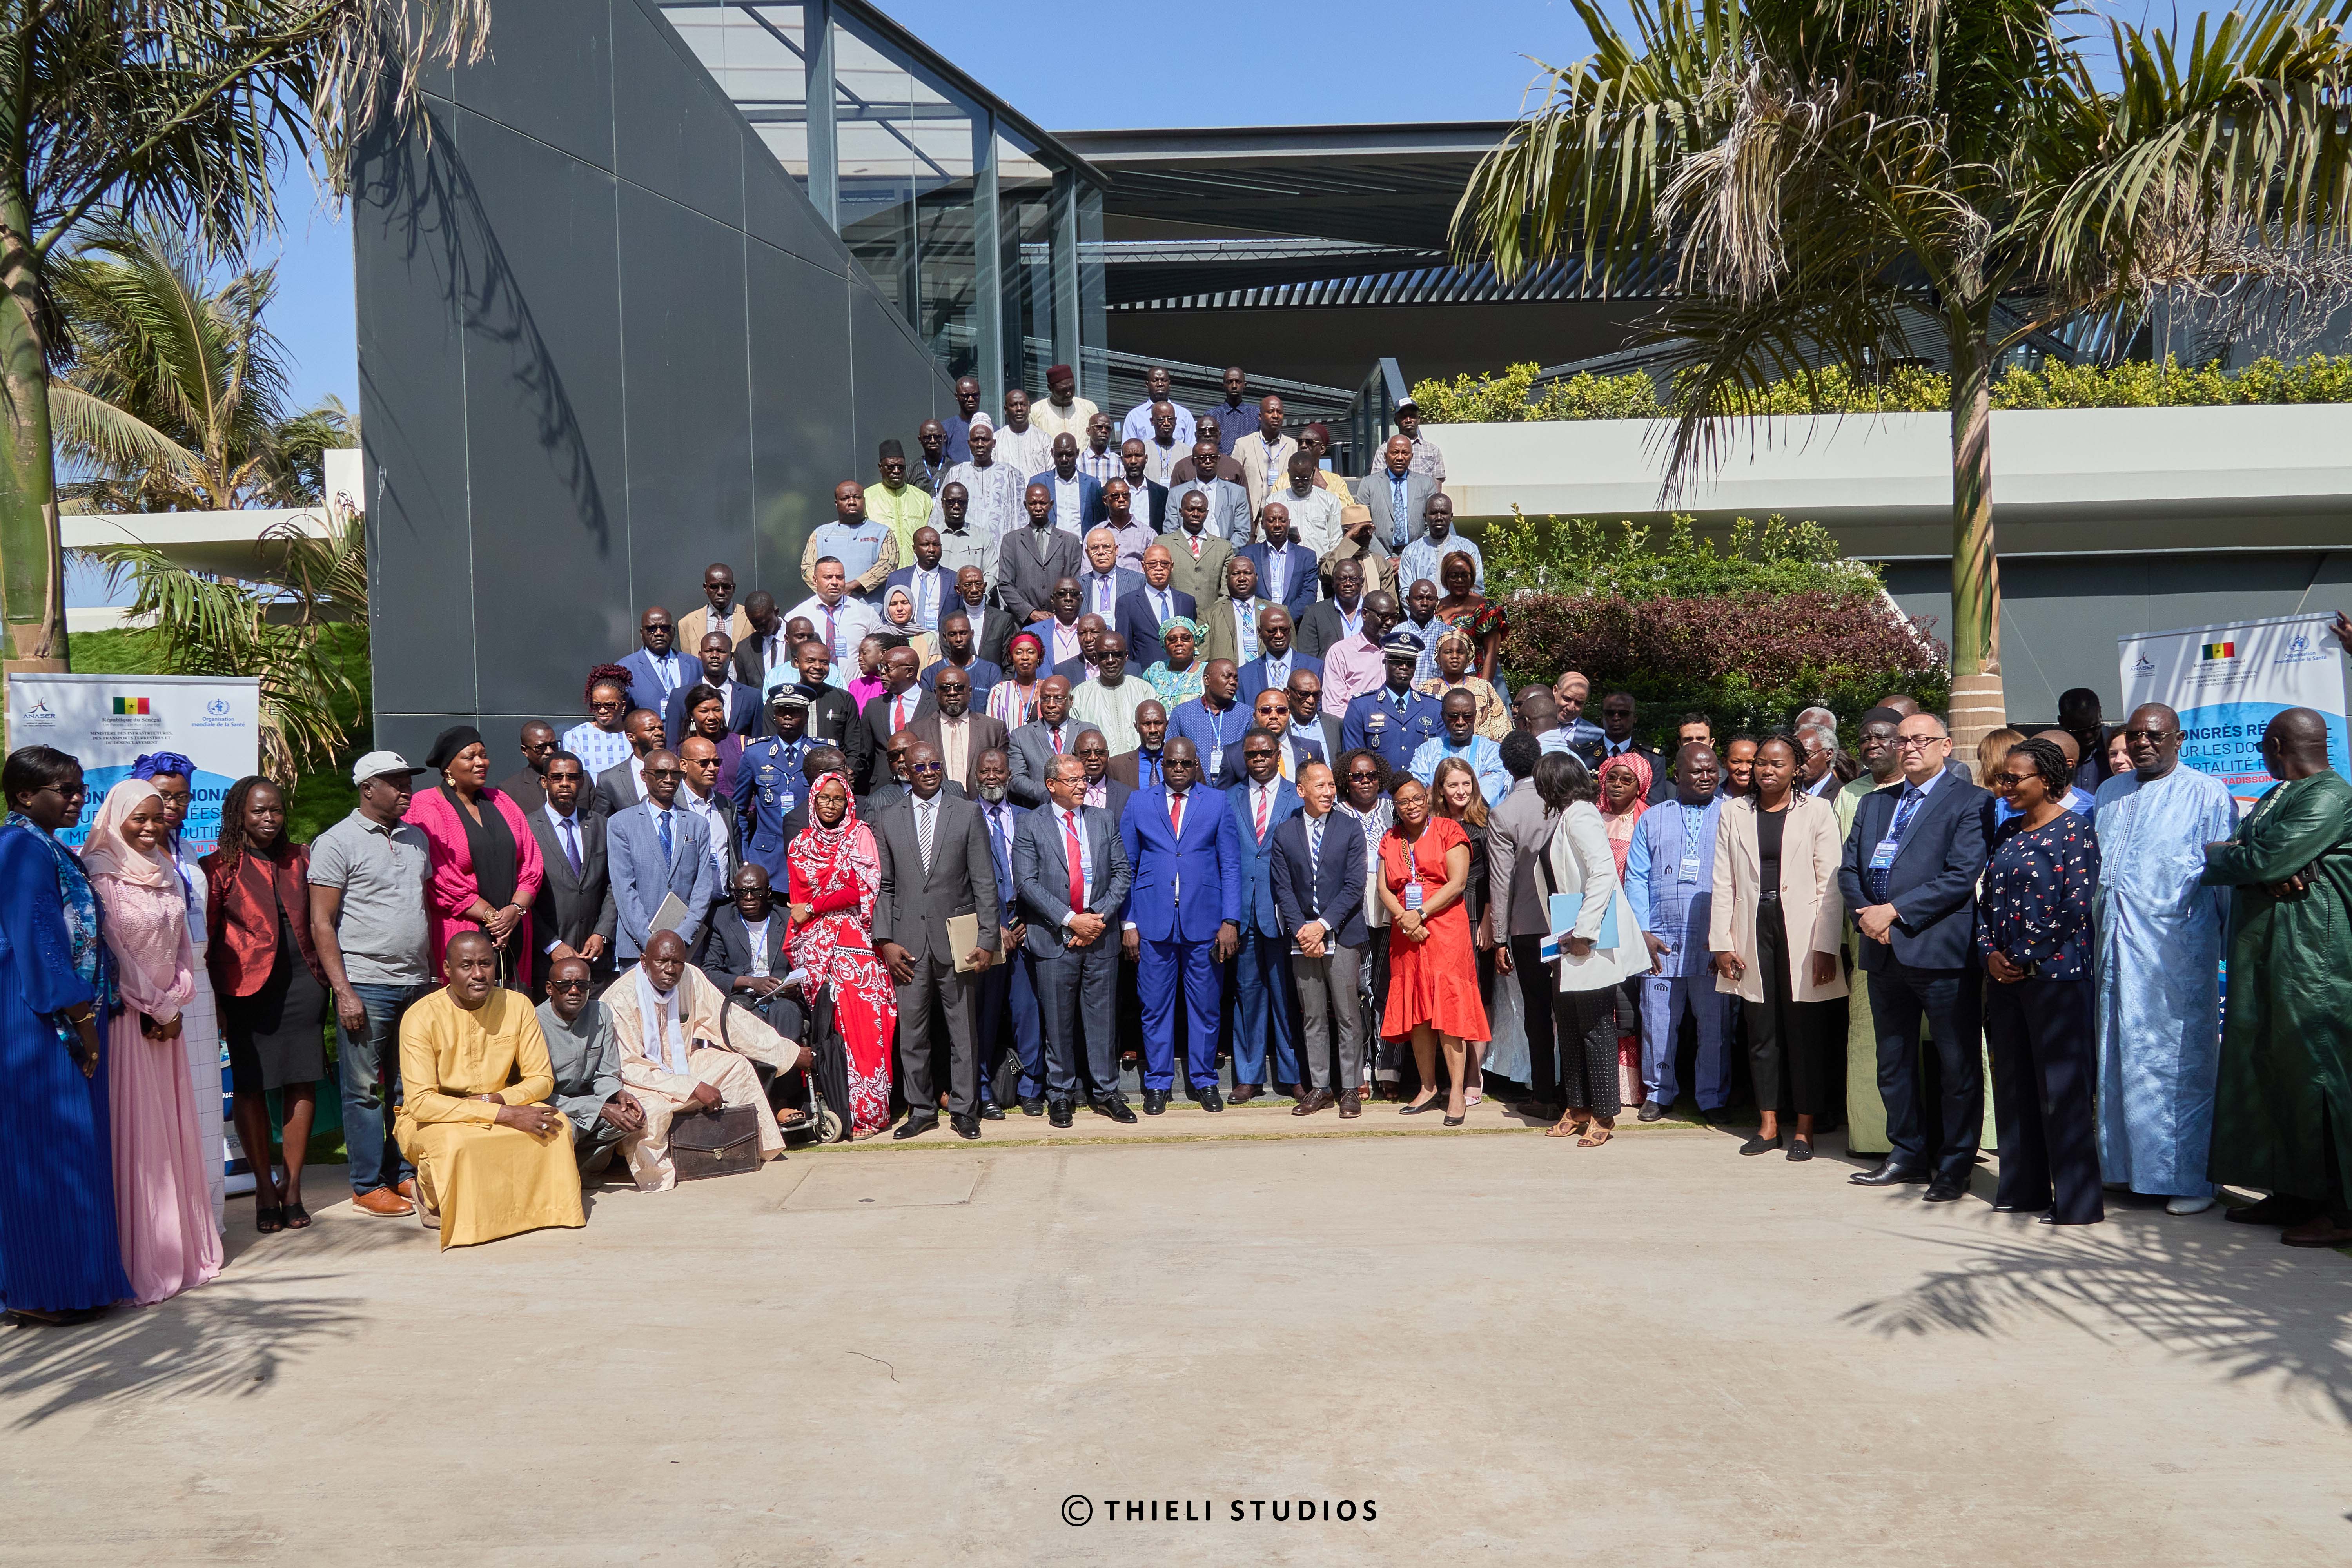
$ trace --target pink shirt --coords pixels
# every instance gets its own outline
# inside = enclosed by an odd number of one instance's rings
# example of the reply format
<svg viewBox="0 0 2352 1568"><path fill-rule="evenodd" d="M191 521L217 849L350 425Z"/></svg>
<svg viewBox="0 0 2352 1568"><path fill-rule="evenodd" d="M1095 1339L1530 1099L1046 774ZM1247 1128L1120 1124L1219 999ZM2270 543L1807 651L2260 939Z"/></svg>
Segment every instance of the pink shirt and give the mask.
<svg viewBox="0 0 2352 1568"><path fill-rule="evenodd" d="M1331 647L1326 652L1324 663L1324 701L1326 711L1344 714L1347 704L1358 697L1379 689L1385 683L1384 658L1380 649L1360 634Z"/></svg>

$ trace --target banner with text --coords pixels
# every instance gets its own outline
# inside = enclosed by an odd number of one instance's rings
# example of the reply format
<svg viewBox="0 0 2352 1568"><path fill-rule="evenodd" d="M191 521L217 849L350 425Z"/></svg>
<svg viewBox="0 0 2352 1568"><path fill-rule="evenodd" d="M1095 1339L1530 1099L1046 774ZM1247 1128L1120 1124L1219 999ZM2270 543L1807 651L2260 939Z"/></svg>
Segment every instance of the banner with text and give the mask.
<svg viewBox="0 0 2352 1568"><path fill-rule="evenodd" d="M187 756L198 772L189 782L193 799L183 830L183 847L193 856L209 852L217 840L222 801L234 782L257 771L258 745L258 679L252 678L104 674L11 674L6 679L8 747L45 744L79 758L89 793L82 824L93 821L107 791L127 775L138 756L171 751ZM85 830L80 826L59 836L63 841L79 847Z"/></svg>
<svg viewBox="0 0 2352 1568"><path fill-rule="evenodd" d="M2301 615L2119 637L2119 654L2126 712L2146 702L2164 703L2179 712L2184 734L2180 761L2225 781L2242 809L2273 786L2258 748L2268 721L2283 710L2299 706L2317 710L2326 721L2330 763L2339 772L2352 774L2352 748L2348 748L2343 651L2330 630L2332 615Z"/></svg>

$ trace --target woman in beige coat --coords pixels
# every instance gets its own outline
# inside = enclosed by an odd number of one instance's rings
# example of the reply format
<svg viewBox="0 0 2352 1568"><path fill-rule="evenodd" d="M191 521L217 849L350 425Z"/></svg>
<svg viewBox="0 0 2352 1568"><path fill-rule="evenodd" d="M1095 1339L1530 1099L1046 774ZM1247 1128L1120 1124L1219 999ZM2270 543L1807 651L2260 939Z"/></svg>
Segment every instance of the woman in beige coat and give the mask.
<svg viewBox="0 0 2352 1568"><path fill-rule="evenodd" d="M1751 795L1725 802L1717 829L1708 940L1719 992L1736 992L1742 997L1753 1081L1761 1115L1759 1131L1739 1150L1749 1156L1779 1146L1779 1113L1785 1104L1798 1120L1786 1156L1792 1161L1810 1160L1815 1115L1834 1112L1843 1097L1843 1080L1822 1046L1822 1003L1847 994L1840 963L1843 904L1836 879L1843 850L1834 805L1793 788L1801 759L1792 741L1776 735L1762 742L1756 754Z"/></svg>

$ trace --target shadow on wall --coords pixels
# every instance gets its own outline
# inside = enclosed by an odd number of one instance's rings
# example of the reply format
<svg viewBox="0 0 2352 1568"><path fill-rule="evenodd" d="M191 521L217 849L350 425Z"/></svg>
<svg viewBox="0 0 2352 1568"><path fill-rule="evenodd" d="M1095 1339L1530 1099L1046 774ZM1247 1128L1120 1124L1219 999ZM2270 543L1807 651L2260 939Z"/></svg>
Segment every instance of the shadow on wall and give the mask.
<svg viewBox="0 0 2352 1568"><path fill-rule="evenodd" d="M2054 1240L2011 1241L1996 1237L1952 1243L1958 1260L1897 1296L1863 1304L1843 1314L1845 1323L1887 1338L1958 1332L1993 1340L2029 1317L2057 1321L2103 1341L2120 1330L2176 1354L2193 1357L2235 1381L2277 1379L2287 1394L2326 1419L2352 1419L2352 1273L2338 1252L2306 1254L2280 1246L2273 1229L2224 1225L2218 1208L2204 1220L2188 1224L2157 1214L2110 1211L2107 1225Z"/></svg>

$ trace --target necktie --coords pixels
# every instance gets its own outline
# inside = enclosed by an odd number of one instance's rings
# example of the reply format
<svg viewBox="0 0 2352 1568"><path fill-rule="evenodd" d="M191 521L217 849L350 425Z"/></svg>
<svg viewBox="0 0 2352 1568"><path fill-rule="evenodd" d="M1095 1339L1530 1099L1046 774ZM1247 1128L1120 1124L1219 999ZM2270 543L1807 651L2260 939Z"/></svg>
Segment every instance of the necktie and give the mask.
<svg viewBox="0 0 2352 1568"><path fill-rule="evenodd" d="M1255 786L1255 839L1262 844L1265 837L1270 811L1272 786L1267 784Z"/></svg>
<svg viewBox="0 0 2352 1568"><path fill-rule="evenodd" d="M1278 744L1278 756L1281 777L1295 781L1295 763L1292 745L1286 740Z"/></svg>
<svg viewBox="0 0 2352 1568"><path fill-rule="evenodd" d="M582 874L583 863L574 834L574 820L568 816L561 820L563 846L572 870L576 879Z"/></svg>
<svg viewBox="0 0 2352 1568"><path fill-rule="evenodd" d="M1182 793L1170 795L1171 833L1181 840L1181 835L1184 799Z"/></svg>
<svg viewBox="0 0 2352 1568"><path fill-rule="evenodd" d="M902 692L893 700L892 714L892 728L894 732L906 727L908 710L914 693L911 689L907 692Z"/></svg>
<svg viewBox="0 0 2352 1568"><path fill-rule="evenodd" d="M1319 866L1320 846L1325 818L1318 816L1308 819L1307 834L1310 854L1310 867Z"/></svg>
<svg viewBox="0 0 2352 1568"><path fill-rule="evenodd" d="M1146 752L1139 752L1139 759L1141 774L1140 782L1143 787L1152 787L1160 784L1162 777L1160 756Z"/></svg>
<svg viewBox="0 0 2352 1568"><path fill-rule="evenodd" d="M1102 781L1097 781L1087 786L1084 798L1084 804L1090 806L1102 807L1107 805L1107 784Z"/></svg>
<svg viewBox="0 0 2352 1568"><path fill-rule="evenodd" d="M933 836L935 802L919 802L917 806L919 853L922 868L927 875L930 868Z"/></svg>
<svg viewBox="0 0 2352 1568"><path fill-rule="evenodd" d="M1057 754L1063 751L1062 728L1059 724L1050 727L1053 750Z"/></svg>
<svg viewBox="0 0 2352 1568"><path fill-rule="evenodd" d="M1394 693L1392 700L1400 719L1405 715L1410 697L1410 688L1406 690Z"/></svg>
<svg viewBox="0 0 2352 1568"><path fill-rule="evenodd" d="M1189 535L1189 547L1192 557L1197 563L1202 553L1202 536L1196 533Z"/></svg>
<svg viewBox="0 0 2352 1568"><path fill-rule="evenodd" d="M1157 620L1162 624L1172 618L1172 615L1166 590L1162 589L1152 590L1152 596Z"/></svg>
<svg viewBox="0 0 2352 1568"><path fill-rule="evenodd" d="M1905 794L1899 803L1890 828L1889 837L1899 841L1908 821L1924 796L1916 785L1906 785Z"/></svg>
<svg viewBox="0 0 2352 1568"><path fill-rule="evenodd" d="M832 605L826 605L824 609L826 628L825 635L828 652L835 658L841 657L838 640L835 611Z"/></svg>
<svg viewBox="0 0 2352 1568"><path fill-rule="evenodd" d="M1076 833L1075 814L1064 812L1065 845L1069 878L1069 904L1072 911L1083 911L1087 905L1085 880L1082 868L1081 846Z"/></svg>
<svg viewBox="0 0 2352 1568"><path fill-rule="evenodd" d="M658 837L667 865L674 858L674 843L670 811L665 810L656 814Z"/></svg>

